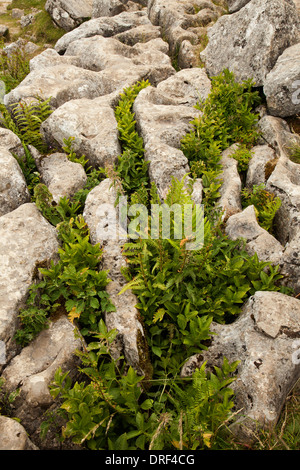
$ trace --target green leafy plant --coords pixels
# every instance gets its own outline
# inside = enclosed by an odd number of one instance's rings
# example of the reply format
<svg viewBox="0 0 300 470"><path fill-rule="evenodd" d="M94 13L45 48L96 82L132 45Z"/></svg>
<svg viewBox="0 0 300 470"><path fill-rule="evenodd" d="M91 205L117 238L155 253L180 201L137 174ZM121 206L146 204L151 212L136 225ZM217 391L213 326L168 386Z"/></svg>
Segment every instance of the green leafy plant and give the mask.
<svg viewBox="0 0 300 470"><path fill-rule="evenodd" d="M295 163L300 164L300 144L295 144L289 149L290 151L290 159Z"/></svg>
<svg viewBox="0 0 300 470"><path fill-rule="evenodd" d="M27 75L30 71L29 64L29 59L21 48L17 50L9 55L9 56L3 52L0 56L0 80L4 82L5 88L6 93L8 93L22 82Z"/></svg>
<svg viewBox="0 0 300 470"><path fill-rule="evenodd" d="M117 107L116 106L115 114L118 125L119 134L119 138L122 148L122 154L119 158L118 166L116 170L119 177L121 178L124 191L130 196L140 189L141 185L145 187L148 183L148 164L144 159L144 153L143 140L137 132L135 126L136 122L132 110L133 103L138 93L149 85L149 81L141 81L131 87L124 89Z"/></svg>
<svg viewBox="0 0 300 470"><path fill-rule="evenodd" d="M252 155L251 150L249 150L246 146L242 145L230 156L233 158L238 161L238 169L239 173L243 175L247 172L249 164L249 162L251 159Z"/></svg>
<svg viewBox="0 0 300 470"><path fill-rule="evenodd" d="M20 102L11 106L11 113L6 109L4 105L0 104L0 110L2 114L2 118L1 125L13 131L22 141L25 145L32 145L42 153L47 153L48 148L44 141L40 132L40 127L43 121L47 119L52 112L50 105L50 98L45 101L37 97L34 102L30 104Z"/></svg>
<svg viewBox="0 0 300 470"><path fill-rule="evenodd" d="M17 389L12 392L4 392L2 389L5 383L5 379L1 377L0 378L0 415L11 416L13 413L13 404L20 392L20 389Z"/></svg>
<svg viewBox="0 0 300 470"><path fill-rule="evenodd" d="M82 334L87 334L91 331L97 330L97 323L103 312L113 311L115 307L111 303L105 289L109 281L106 271L99 270L102 255L102 251L99 245L92 245L89 240L89 231L81 215L73 219L61 221L58 227L59 238L62 242L62 246L59 250L59 262L55 264L52 260L50 268L38 269L43 279L31 287L29 296L26 304L26 308L22 309L19 315L22 327L16 334L16 341L23 346L32 340L48 323L50 315L55 313L59 309L66 313L71 321L78 320L82 328Z"/></svg>
<svg viewBox="0 0 300 470"><path fill-rule="evenodd" d="M208 218L203 219L204 244L201 248L194 250L187 250L188 238L176 239L159 237L155 239L151 238L151 222L149 221L148 238L142 236L135 241L125 244L124 251L129 267L124 273L128 281L122 292L130 288L137 295L139 302L137 306L147 327L149 346L153 354L154 368L164 375L168 374L167 369L174 374L190 355L201 351L210 337L210 324L212 320L224 323L232 320L240 312L240 308L249 296L254 294L256 290L281 290L277 283L282 277L279 273L279 268L258 260L257 255L249 256L244 250L240 240L234 241L228 239L222 232L219 226L212 226ZM164 204L170 207L174 204L192 204L191 195L184 188L184 182L174 180ZM183 219L176 224L185 223ZM171 228L175 223L173 218ZM154 201L159 202L157 197Z"/></svg>
<svg viewBox="0 0 300 470"><path fill-rule="evenodd" d="M73 143L75 139L74 137L69 137L68 139L64 139L64 145L62 148L67 155L69 160L72 162L81 164L85 169L87 164L88 163L88 159L86 159L85 155L82 155L78 157L76 153L73 148Z"/></svg>
<svg viewBox="0 0 300 470"><path fill-rule="evenodd" d="M32 197L34 193L34 189L40 182L40 174L37 168L35 160L32 155L27 145L23 143L25 158L19 158L14 155L20 166L24 176L29 191Z"/></svg>
<svg viewBox="0 0 300 470"><path fill-rule="evenodd" d="M234 74L225 69L220 75L212 78L212 86L211 91L207 99L204 103L198 103L196 108L200 110L203 114L192 121L193 129L182 140L182 150L190 161L196 161L201 160L209 166L215 168L219 162L220 156L220 152L224 150L234 143L241 143L247 146L252 146L259 135L255 127L259 116L252 112L254 106L259 103L259 97L258 92L252 92L253 83L251 79L240 84L235 81Z"/></svg>
<svg viewBox="0 0 300 470"><path fill-rule="evenodd" d="M77 444L86 444L91 450L114 450L161 449L211 448L224 422L231 419L233 403L230 399L233 393L229 387L238 363L230 364L225 360L222 368L207 374L204 363L199 371L195 372L194 377L185 379L169 380L167 384L162 381L153 381L149 392L149 381L145 389L142 376L137 375L133 368L126 365L123 358L113 359L110 352L110 346L117 336L116 330L108 331L103 321L99 321L99 332L94 334L96 342L91 342L83 353L79 353L83 366L80 371L88 380L73 384L68 374L58 370L50 389L53 397L60 398L62 404L59 411L67 421L62 433L63 439L70 438ZM163 384L167 395L159 389Z"/></svg>
<svg viewBox="0 0 300 470"><path fill-rule="evenodd" d="M181 149L190 162L192 176L202 179L204 197L203 202L207 216L214 220L219 219L215 207L216 200L220 197L219 189L221 185L220 176L222 169L220 162L222 152L234 143L241 143L243 151L237 152L236 156L239 160L239 169L244 172L250 156L247 149L254 144L259 135L256 126L259 116L253 113L253 108L259 101L258 93L252 91L253 82L248 80L240 84L235 81L234 74L225 69L221 74L212 78L212 87L209 95L205 102L200 102L195 106L203 113L191 122L192 130L184 136L181 142Z"/></svg>
<svg viewBox="0 0 300 470"><path fill-rule="evenodd" d="M276 213L280 208L282 203L280 198L271 193L265 189L265 184L263 183L259 185L255 185L251 188L244 188L242 191L242 205L244 208L250 205L254 205L257 212L258 221L263 228L268 231L272 231L273 223Z"/></svg>
<svg viewBox="0 0 300 470"><path fill-rule="evenodd" d="M53 201L53 197L47 186L42 183L38 183L38 184L34 186L32 201L34 202L43 215L52 225L56 226L60 223L68 220L74 217L79 214L81 206L79 201L71 201L66 197L61 198L58 205Z"/></svg>

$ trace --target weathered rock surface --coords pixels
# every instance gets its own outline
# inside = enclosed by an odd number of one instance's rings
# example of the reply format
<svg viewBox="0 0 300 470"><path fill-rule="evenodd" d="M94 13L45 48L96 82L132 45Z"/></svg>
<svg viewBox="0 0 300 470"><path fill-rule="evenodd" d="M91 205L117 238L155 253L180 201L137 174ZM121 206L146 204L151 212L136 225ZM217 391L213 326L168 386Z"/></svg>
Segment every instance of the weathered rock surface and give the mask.
<svg viewBox="0 0 300 470"><path fill-rule="evenodd" d="M0 416L0 433L1 437L0 444L0 451L16 451L35 450L39 450L30 440L24 427L20 423L13 419L5 416Z"/></svg>
<svg viewBox="0 0 300 470"><path fill-rule="evenodd" d="M138 43L131 47L122 43L116 39L112 38L105 38L101 36L94 36L90 38L84 38L78 41L73 41L67 49L65 55L76 56L80 58L80 67L95 71L105 71L108 73L102 75L105 82L112 81L111 89L106 90L105 95L118 88L123 88L128 84L143 79L149 79L151 83L156 84L174 74L175 72L171 64L171 60L168 55L168 48L165 42L159 38L151 40L145 43Z"/></svg>
<svg viewBox="0 0 300 470"><path fill-rule="evenodd" d="M94 100L83 99L79 100L72 100L66 103L53 112L47 120L42 125L42 131L48 144L62 148L64 144L64 140L74 136L73 147L74 152L80 155L85 155L88 160L90 165L95 166L99 165L103 167L107 164L113 164L117 162L118 156L122 153L118 137L118 133L117 124L113 109L102 101L97 99Z"/></svg>
<svg viewBox="0 0 300 470"><path fill-rule="evenodd" d="M261 183L265 183L269 176L268 172L272 170L273 166L277 163L275 150L267 145L257 145L251 149L252 156L250 160L247 172L246 183L246 187L252 187L255 185L260 185Z"/></svg>
<svg viewBox="0 0 300 470"><path fill-rule="evenodd" d="M28 203L22 205L13 211L0 217L0 262L1 268L0 291L0 339L5 342L8 348L17 326L18 320L17 316L18 312L26 298L30 285L32 284L36 268L47 263L52 259L55 259L59 246L55 229L43 217L34 204ZM9 360L9 354L7 354L7 360Z"/></svg>
<svg viewBox="0 0 300 470"><path fill-rule="evenodd" d="M213 324L212 330L216 333L212 338L212 343L208 350L192 357L184 366L182 372L183 377L189 375L206 360L208 368L221 367L224 356L231 362L238 360L237 377L231 387L235 392L235 410L239 412L236 422L231 427L232 431L242 439L253 441L253 432L260 428L270 429L274 428L287 395L300 376L300 368L299 361L295 361L293 345L295 340L299 335L300 307L300 301L280 293L272 292L257 292L246 303L239 318L233 323L229 325Z"/></svg>
<svg viewBox="0 0 300 470"><path fill-rule="evenodd" d="M217 75L227 68L234 73L237 81L241 81L252 78L258 87L263 85L267 75L273 68L277 60L285 49L299 42L299 20L294 2L282 0L252 0L236 13L223 16L209 29L208 34L209 41L207 47L200 55L205 64L207 72L211 76Z"/></svg>
<svg viewBox="0 0 300 470"><path fill-rule="evenodd" d="M229 13L233 13L239 10L247 4L251 0L227 0L228 8Z"/></svg>
<svg viewBox="0 0 300 470"><path fill-rule="evenodd" d="M298 164L291 162L287 157L283 156L279 158L279 159L275 168L267 182L266 186L270 191L279 196L282 201L282 205L276 216L276 222L278 235L283 243L284 243L292 239L297 233L299 228L297 223L300 211L300 167Z"/></svg>
<svg viewBox="0 0 300 470"><path fill-rule="evenodd" d="M1 147L5 147L10 153L15 155L19 158L23 158L24 156L24 149L21 141L18 136L8 129L0 127L0 145Z"/></svg>
<svg viewBox="0 0 300 470"><path fill-rule="evenodd" d="M258 257L261 261L269 261L275 265L280 264L282 257L284 248L277 239L259 225L257 219L255 209L253 205L249 206L240 213L232 215L227 221L225 231L229 238L233 240L242 239L246 240L245 249L251 256L257 253Z"/></svg>
<svg viewBox="0 0 300 470"><path fill-rule="evenodd" d="M149 19L155 25L159 25L164 32L166 38L170 45L170 50L173 55L177 52L182 55L182 47L189 48L190 57L185 59L185 67L195 66L198 62L196 58L202 38L205 37L206 27L210 26L217 20L219 16L225 12L225 9L216 5L210 0L205 1L199 0L193 2L189 1L165 0L149 0L147 7ZM189 41L189 45L182 46L184 41Z"/></svg>
<svg viewBox="0 0 300 470"><path fill-rule="evenodd" d="M93 0L47 0L45 6L46 11L50 14L54 22L60 27L67 31L69 31L75 28L88 18L91 18L92 14L93 6Z"/></svg>
<svg viewBox="0 0 300 470"><path fill-rule="evenodd" d="M116 308L115 312L106 313L105 320L108 330L115 329L119 332L111 351L117 360L120 355L124 354L128 364L135 368L139 373L148 375L147 369L149 361L145 337L142 324L140 322L138 309L136 309L137 299L130 289L119 296L121 289L125 286L126 282L121 272L121 268L127 264L122 254L122 247L127 239L127 233L122 224L122 220L119 215L119 205L115 208L115 204L117 193L113 186L113 181L107 178L91 191L87 197L83 215L90 231L91 243L101 243L103 250L103 255L102 268L109 271L108 275L111 281L106 288L112 302Z"/></svg>
<svg viewBox="0 0 300 470"><path fill-rule="evenodd" d="M5 147L0 147L0 165L1 169L0 180L0 216L1 216L12 211L21 205L30 201L30 196L23 173L17 161L9 151Z"/></svg>
<svg viewBox="0 0 300 470"><path fill-rule="evenodd" d="M4 387L4 391L9 393L19 389L19 394L14 403L14 416L19 418L26 427L27 431L32 434L36 431L42 419L43 411L53 403L53 399L50 394L49 386L54 377L55 372L60 368L64 372L71 371L75 372L80 361L74 353L82 348L82 344L80 339L75 337L75 327L69 321L66 316L62 315L56 320L51 322L49 328L42 331L31 344L22 349L21 353L10 362L2 374L2 378L5 380Z"/></svg>
<svg viewBox="0 0 300 470"><path fill-rule="evenodd" d="M138 129L144 141L145 157L149 164L149 178L156 183L160 197L164 199L168 191L173 176L181 180L189 170L188 161L180 149L180 140L190 129L190 122L200 113L194 107L198 100L207 98L210 90L210 81L202 69L185 69L159 84L156 88L148 87L140 92L133 106Z"/></svg>
<svg viewBox="0 0 300 470"><path fill-rule="evenodd" d="M285 247L283 255L281 259L281 271L286 277L285 284L294 289L296 294L300 294L300 258L299 253L300 239L299 235L300 219L300 165L292 162L286 157L280 157L274 170L267 182L266 188L281 198L282 204L275 217L276 231L276 236Z"/></svg>
<svg viewBox="0 0 300 470"><path fill-rule="evenodd" d="M48 67L65 64L68 65L80 66L80 58L78 57L66 56L62 56L57 53L54 49L48 48L30 60L30 70L31 72Z"/></svg>
<svg viewBox="0 0 300 470"><path fill-rule="evenodd" d="M285 49L278 59L275 65L266 77L264 84L264 93L267 100L268 112L272 115L281 117L294 116L300 112L300 41L299 43Z"/></svg>
<svg viewBox="0 0 300 470"><path fill-rule="evenodd" d="M94 0L93 3L93 9L92 14L93 18L104 17L109 17L117 15L122 12L127 10L126 9L126 3L128 3L128 0L122 0L124 1L116 0Z"/></svg>
<svg viewBox="0 0 300 470"><path fill-rule="evenodd" d="M92 71L83 69L70 64L61 64L53 66L47 67L34 70L14 89L3 98L6 105L10 105L29 98L35 98L37 90L39 91L39 96L43 101L51 97L50 104L53 108L57 108L70 99L87 98L91 99L104 94L103 87L103 80L100 74Z"/></svg>
<svg viewBox="0 0 300 470"><path fill-rule="evenodd" d="M236 213L241 212L242 208L241 201L241 193L242 185L238 170L238 161L232 157L236 150L238 150L238 145L234 144L223 152L220 162L222 166L222 172L218 178L222 181L220 189L219 188L220 198L217 203L223 213L223 219L231 216Z"/></svg>
<svg viewBox="0 0 300 470"><path fill-rule="evenodd" d="M142 25L152 25L149 20L145 11L139 11L135 12L124 12L116 16L92 19L84 23L74 30L64 35L56 42L55 48L58 53L64 53L71 42L81 39L98 35L105 37L111 37Z"/></svg>
<svg viewBox="0 0 300 470"><path fill-rule="evenodd" d="M39 166L42 182L47 186L53 197L54 202L59 203L60 198L66 197L69 198L73 196L76 192L84 187L87 181L87 176L83 167L81 164L72 162L68 159L66 155L61 153L54 153L42 159Z"/></svg>
<svg viewBox="0 0 300 470"><path fill-rule="evenodd" d="M128 46L113 38L107 38L97 35L92 37L80 39L72 42L63 56L49 50L44 52L41 57L34 59L31 63L32 70L19 86L6 95L4 99L7 106L25 99L36 97L36 90L39 89L39 97L44 100L51 97L50 104L53 108L58 108L68 101L82 98L93 99L117 91L121 92L125 88L143 79L148 79L154 86L175 73L168 55L168 47L162 39L156 38L145 43Z"/></svg>
<svg viewBox="0 0 300 470"><path fill-rule="evenodd" d="M292 0L134 0L89 0L85 2L70 0L47 0L47 6L54 20L68 31L54 46L31 59L29 76L4 99L7 104L35 98L38 93L42 99L51 98L52 114L43 124L41 130L46 142L61 152L66 138L73 137L75 154L86 156L91 166L114 166L121 151L114 111L123 88L147 78L151 85L140 93L133 107L138 131L143 138L150 179L155 182L162 201L166 195L173 177L181 179L190 171L188 161L179 147L181 139L191 127L190 121L201 112L194 107L199 100L205 100L211 88L209 77L227 68L234 71L238 80L253 78L266 94L268 107L261 105L259 127L262 135L252 153L245 183L247 187L264 182L269 190L281 198L282 205L276 217L276 238L259 226L253 205L242 211L240 195L241 181L232 153L236 147L231 147L222 154L223 179L219 204L224 210L224 224L227 235L233 239L244 238L248 254L257 253L259 259L280 265L285 284L300 294L300 201L300 166L289 160L290 147L300 139L280 117L298 113L299 88L298 81L299 20ZM43 331L34 342L20 352L12 338L18 326L18 316L39 267L56 258L59 246L55 229L42 217L35 205L23 201L17 209L12 205L0 219L0 366L6 381L6 392L20 388L20 394L14 404L14 412L30 435L30 442L21 428L15 429L10 420L0 418L1 445L22 450L47 446L38 437L42 414L57 407L50 396L48 386L59 366L76 376L78 362L73 353L83 345L74 337L74 328L64 315L52 320L48 329ZM234 383L236 410L243 408L233 431L247 440L256 426L274 427L285 398L299 376L299 360L295 361L295 340L299 335L300 300L272 292L257 292L243 307L242 316L230 325L212 325L216 335L207 351L190 359L183 370L188 374L206 359L209 367L220 365L224 356L233 361L239 358L238 380ZM119 334L112 348L115 359L121 354L139 373L151 377L151 366L141 318L136 307L137 299L131 290L118 294L127 283L121 272L126 263L121 249L127 238L124 223L116 239L106 230L120 228L119 206L115 207L116 191L109 178L88 194L83 215L90 229L92 243L100 243L103 248L102 269L108 270L110 279L107 290L117 311L104 314L108 329L116 328ZM71 163L62 152L43 157L30 146L43 182L48 186L57 203L62 195L70 196L85 184L86 174L80 165ZM0 128L0 153L11 156L10 152L24 158L24 151L20 141L11 131ZM198 204L202 199L202 182L199 178L194 184L192 198ZM9 56L21 47L25 49L27 43L21 39L5 48ZM206 69L199 67L199 52L207 42L207 31L209 43L201 58L206 59ZM19 185L13 183L8 192L11 196ZM6 185L11 180L3 173L1 181ZM59 448L51 436L50 448ZM172 65L185 69L176 73ZM11 197L12 204L18 202L16 197Z"/></svg>
<svg viewBox="0 0 300 470"><path fill-rule="evenodd" d="M144 24L146 25L141 25L115 35L114 38L125 44L130 45L128 46L133 46L138 43L144 43L149 41L153 39L161 38L161 28L157 26L150 24ZM168 46L166 43L165 46L168 51Z"/></svg>
<svg viewBox="0 0 300 470"><path fill-rule="evenodd" d="M291 132L289 126L286 121L280 118L268 115L264 115L259 121L258 124L258 128L261 133L258 143L262 145L263 144L268 144L275 152L277 157L284 156L288 156L291 152L291 148L296 144L300 145L300 136L297 134Z"/></svg>

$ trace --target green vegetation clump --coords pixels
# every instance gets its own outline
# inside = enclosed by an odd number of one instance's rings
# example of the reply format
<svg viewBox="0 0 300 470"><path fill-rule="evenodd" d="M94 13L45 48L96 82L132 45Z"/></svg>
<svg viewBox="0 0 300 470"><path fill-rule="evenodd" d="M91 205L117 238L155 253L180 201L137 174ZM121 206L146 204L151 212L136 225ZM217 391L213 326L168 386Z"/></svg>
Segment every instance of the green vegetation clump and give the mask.
<svg viewBox="0 0 300 470"><path fill-rule="evenodd" d="M300 164L300 144L296 144L292 146L290 150L290 159L295 163Z"/></svg>
<svg viewBox="0 0 300 470"><path fill-rule="evenodd" d="M48 118L52 112L50 105L50 98L46 100L43 100L37 96L30 104L24 102L16 103L10 106L10 111L2 104L0 104L0 111L2 115L0 119L0 125L14 132L21 140L26 145L32 145L42 153L46 153L48 151L48 147L41 135L40 129L42 122Z"/></svg>
<svg viewBox="0 0 300 470"><path fill-rule="evenodd" d="M247 80L241 84L236 82L232 72L225 70L220 74L212 79L211 91L205 102L200 102L195 106L203 113L192 121L192 130L184 136L181 142L181 149L189 161L192 175L196 178L202 179L204 197L203 202L206 213L215 213L215 203L220 196L219 189L221 185L220 175L222 171L220 161L222 152L233 144L240 144L243 151L238 152L236 156L239 160L239 167L241 171L245 171L249 156L249 151L256 141L259 134L257 130L258 115L252 112L260 100L258 92L252 90L253 86L252 80Z"/></svg>
<svg viewBox="0 0 300 470"><path fill-rule="evenodd" d="M122 154L119 158L118 166L116 170L117 176L121 179L123 190L130 196L137 192L140 192L142 187L148 186L148 164L144 159L144 151L143 140L139 135L135 127L136 122L132 111L132 107L136 97L141 90L149 86L149 81L141 81L131 87L124 89L117 107L116 106L115 114L118 125L119 134L119 138L122 148Z"/></svg>
<svg viewBox="0 0 300 470"><path fill-rule="evenodd" d="M34 42L41 46L48 44L54 45L66 32L62 28L58 27L54 24L50 15L45 9L46 0L12 0L12 3L7 7L8 13L4 17L6 22L12 24L15 28L17 24L14 23L9 13L12 9L16 8L24 10L25 15L31 13L33 8L40 10L36 15L33 23L19 30L16 39L20 37L25 39L30 34ZM9 39L16 40L13 36Z"/></svg>
<svg viewBox="0 0 300 470"><path fill-rule="evenodd" d="M30 70L29 65L29 59L26 54L23 50L18 50L9 56L3 53L0 56L0 80L4 82L5 86L5 92L8 93L23 81L28 74Z"/></svg>
<svg viewBox="0 0 300 470"><path fill-rule="evenodd" d="M272 231L273 227L273 223L276 212L280 209L281 205L281 199L265 189L265 184L263 183L259 185L255 185L251 188L244 188L242 191L242 207L244 208L249 206L253 204L257 212L258 220L262 228L268 231Z"/></svg>
<svg viewBox="0 0 300 470"><path fill-rule="evenodd" d="M203 352L209 345L213 334L211 328L212 321L228 324L236 319L244 302L258 290L289 292L279 284L281 279L279 268L246 253L240 240L232 241L225 236L219 212L214 209L218 196L221 152L233 143L240 143L242 151L235 154L242 172L246 170L251 148L257 137L256 127L257 117L252 111L259 98L251 89L252 83L237 84L227 70L212 81L212 91L206 102L198 106L204 113L192 123L194 129L182 139L182 148L190 162L192 179L201 176L204 188L204 215L201 226L204 236L200 245L193 250L188 249L189 243L193 243L198 213L191 197L192 186L174 178L165 201L160 201L155 184L150 184L144 156L143 142L137 133L132 106L137 95L148 83L143 81L125 90L115 110L123 153L115 169L89 168L85 156L78 156L72 149L72 138L65 141L64 149L70 160L82 164L88 175L87 185L70 199L64 198L54 205L50 191L41 182L27 145L35 143L36 132L30 133L32 113L20 121L4 116L8 124L15 127L24 142L26 158L22 168L34 202L47 220L57 228L60 241L59 261L48 266L37 266L38 276L31 287L25 308L20 311L21 329L16 332L16 341L24 347L43 329L47 327L51 318L58 314L67 314L84 346L81 352L80 380L73 382L68 372L57 370L49 391L61 403L57 412L66 422L60 439L68 439L91 450L198 450L243 448L227 431L234 418L234 394L230 386L236 377L238 361L230 364L225 356L221 367L209 368L205 362L189 377L180 377L181 367L192 354ZM146 227L136 225L136 235L124 247L123 253L129 266L122 271L128 283L120 293L130 289L137 295L137 307L145 332L153 369L151 376L144 377L132 368L122 356L117 358L112 355L112 347L117 338L117 330L108 331L104 321L104 314L115 310L105 289L109 281L108 272L101 270L102 248L90 243L89 231L82 216L86 195L110 172L114 175L120 190L131 198L131 202L143 202L147 207L170 208L170 233L168 237L163 236L160 220L146 219ZM45 435L55 421L52 416L41 425L41 437ZM193 207L189 221L182 207L188 204ZM264 220L269 223L275 210L274 205ZM182 236L175 237L178 229ZM178 212L172 210L176 205Z"/></svg>

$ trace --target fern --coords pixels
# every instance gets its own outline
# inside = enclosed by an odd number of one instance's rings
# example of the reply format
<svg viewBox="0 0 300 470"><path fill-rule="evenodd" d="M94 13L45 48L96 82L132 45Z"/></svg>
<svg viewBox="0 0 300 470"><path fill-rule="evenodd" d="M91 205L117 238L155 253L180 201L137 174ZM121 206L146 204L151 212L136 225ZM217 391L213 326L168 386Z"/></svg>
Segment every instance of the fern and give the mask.
<svg viewBox="0 0 300 470"><path fill-rule="evenodd" d="M266 230L271 232L273 227L273 221L277 211L279 210L282 204L281 199L265 189L265 184L263 183L259 185L254 185L252 189L244 188L242 191L242 205L244 208L249 206L253 204L257 212L258 221L262 227Z"/></svg>
<svg viewBox="0 0 300 470"><path fill-rule="evenodd" d="M138 134L135 127L136 122L132 111L132 107L137 96L140 91L149 85L149 81L141 81L131 87L126 88L121 95L119 103L115 110L115 114L118 125L119 135L119 139L123 150L122 154L119 158L117 169L118 176L122 179L122 184L126 193L130 195L140 191L141 186L145 187L148 183L148 164L144 159L143 139Z"/></svg>
<svg viewBox="0 0 300 470"><path fill-rule="evenodd" d="M0 55L0 79L5 83L6 93L8 93L23 81L24 78L29 74L30 70L29 64L29 60L23 50L19 50L14 52L9 56L2 52L2 55Z"/></svg>
<svg viewBox="0 0 300 470"><path fill-rule="evenodd" d="M44 101L40 98L36 98L36 101L30 104L20 102L11 105L11 115L6 109L4 105L0 105L0 110L2 113L2 126L12 130L22 141L25 145L32 145L42 153L47 153L48 148L44 141L40 132L41 123L48 118L52 112L50 105L50 98Z"/></svg>

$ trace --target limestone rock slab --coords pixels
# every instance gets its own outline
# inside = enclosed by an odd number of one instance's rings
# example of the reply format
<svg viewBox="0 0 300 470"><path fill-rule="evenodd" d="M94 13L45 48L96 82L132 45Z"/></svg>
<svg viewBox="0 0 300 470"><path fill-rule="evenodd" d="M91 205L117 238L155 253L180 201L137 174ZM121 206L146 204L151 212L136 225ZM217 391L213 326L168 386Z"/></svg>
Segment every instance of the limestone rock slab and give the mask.
<svg viewBox="0 0 300 470"><path fill-rule="evenodd" d="M23 158L24 156L24 149L21 141L20 138L9 129L4 128L0 127L0 147L4 147L19 158Z"/></svg>
<svg viewBox="0 0 300 470"><path fill-rule="evenodd" d="M242 185L238 170L238 162L232 156L238 148L238 145L234 144L223 152L220 162L222 168L222 172L218 178L221 180L221 186L219 190L220 198L216 204L223 210L223 218L225 218L242 211L241 196L241 191Z"/></svg>
<svg viewBox="0 0 300 470"><path fill-rule="evenodd" d="M229 325L213 324L212 329L216 334L212 336L212 343L206 351L189 359L183 368L182 375L186 376L190 374L206 360L207 367L222 366L224 356L231 362L239 360L236 379L231 386L235 393L235 411L239 411L237 418L231 429L239 438L249 442L253 441L253 432L263 428L267 430L273 429L277 422L284 403L291 389L300 377L300 367L299 360L295 360L295 338L299 337L300 304L299 300L277 292L256 292L245 304L239 317L235 322Z"/></svg>
<svg viewBox="0 0 300 470"><path fill-rule="evenodd" d="M84 38L91 37L97 35L105 37L111 37L129 30L135 27L143 25L152 25L145 11L138 11L136 12L124 12L112 17L105 17L95 18L87 21L74 30L67 33L59 39L55 45L55 50L60 53L64 53L71 42Z"/></svg>
<svg viewBox="0 0 300 470"><path fill-rule="evenodd" d="M146 159L149 163L149 175L151 180L155 182L161 199L165 198L172 180L172 176L180 180L189 172L188 160L180 149L180 142L182 138L191 128L191 121L200 114L193 106L201 99L205 100L210 92L211 84L204 70L200 69L185 69L162 81L156 88L148 87L140 92L135 101L133 108L138 130L144 141Z"/></svg>
<svg viewBox="0 0 300 470"><path fill-rule="evenodd" d="M57 145L62 148L64 144L64 140L74 136L73 147L74 152L80 155L85 155L91 165L95 167L99 166L103 167L107 164L113 164L117 162L118 157L121 153L121 149L118 138L118 132L116 119L112 108L100 100L92 100L83 99L79 100L72 100L66 103L53 112L49 118L43 123L41 128L46 141L51 145Z"/></svg>
<svg viewBox="0 0 300 470"><path fill-rule="evenodd" d="M61 64L48 67L40 68L29 73L25 79L14 89L4 97L4 101L7 106L29 98L34 99L38 93L39 96L43 101L51 97L50 104L52 108L57 108L70 99L87 98L94 98L102 95L106 93L101 75L89 70L86 70L71 64Z"/></svg>
<svg viewBox="0 0 300 470"><path fill-rule="evenodd" d="M233 215L228 219L225 230L226 233L230 239L235 240L242 238L246 241L245 249L251 257L256 253L258 257L261 261L271 262L272 264L277 265L281 262L283 254L284 248L276 238L259 225L257 220L254 206L249 206L241 212Z"/></svg>
<svg viewBox="0 0 300 470"><path fill-rule="evenodd" d="M285 49L278 59L274 67L266 77L263 90L266 97L269 114L280 117L294 116L300 112L300 41L299 43Z"/></svg>
<svg viewBox="0 0 300 470"><path fill-rule="evenodd" d="M83 167L81 164L72 162L68 159L66 155L61 153L54 153L41 160L40 165L40 170L42 182L47 186L52 195L55 202L58 203L61 198L65 197L69 198L73 196L76 192L84 187L87 181L87 176Z"/></svg>
<svg viewBox="0 0 300 470"><path fill-rule="evenodd" d="M14 404L15 409L14 415L20 419L29 433L34 433L40 423L44 410L53 405L53 399L50 394L49 386L54 377L56 371L61 368L63 372L71 370L71 376L77 373L77 367L80 361L74 352L82 349L81 339L75 337L75 327L69 321L66 316L62 316L51 322L49 328L42 331L28 346L24 347L19 355L15 356L3 372L2 377L5 380L4 385L4 390L9 393L17 389L21 390Z"/></svg>
<svg viewBox="0 0 300 470"><path fill-rule="evenodd" d="M127 238L127 232L122 226L119 213L119 205L115 207L115 203L117 194L112 181L108 177L89 193L87 197L83 215L86 222L90 230L90 234L92 243L100 243L103 248L103 252L102 269L109 270L108 276L111 281L106 288L112 302L116 308L116 312L110 312L105 314L105 321L109 330L114 329L118 330L118 335L112 347L111 351L116 359L123 353L129 365L135 368L140 374L147 375L147 364L149 363L148 352L143 327L139 319L139 313L136 307L138 302L136 296L129 290L119 296L121 289L125 286L126 281L121 273L121 268L126 266L126 261L122 254L122 248ZM103 233L107 230L107 234Z"/></svg>
<svg viewBox="0 0 300 470"><path fill-rule="evenodd" d="M75 28L80 25L83 21L92 16L93 0L47 0L45 6L46 11L50 14L52 18L56 25L62 28L67 31L69 31Z"/></svg>
<svg viewBox="0 0 300 470"><path fill-rule="evenodd" d="M20 423L13 419L5 416L0 416L0 436L1 434L0 449L2 451L16 451L35 450L39 450L30 440L24 427Z"/></svg>
<svg viewBox="0 0 300 470"><path fill-rule="evenodd" d="M222 16L208 31L209 42L206 48L200 55L205 64L209 76L216 76L226 68L235 73L235 77L239 82L252 78L258 87L263 85L267 75L275 65L276 61L285 49L299 42L299 20L295 5L291 1L273 0L252 0L236 13Z"/></svg>
<svg viewBox="0 0 300 470"><path fill-rule="evenodd" d="M37 266L49 263L51 259L56 259L59 246L56 233L55 228L47 222L33 203L27 203L22 205L13 211L0 217L0 264L1 268L0 291L0 338L7 346L16 332L18 310L22 307L33 279Z"/></svg>
<svg viewBox="0 0 300 470"><path fill-rule="evenodd" d="M275 152L277 157L283 156L287 156L291 153L291 148L296 144L300 145L300 136L294 133L292 133L287 122L283 119L275 116L265 115L259 120L258 124L258 128L261 132L261 136L258 141L258 144L262 145L266 144L270 146Z"/></svg>
<svg viewBox="0 0 300 470"><path fill-rule="evenodd" d="M1 169L0 180L0 216L13 211L22 204L30 202L30 195L21 169L17 161L9 151L5 147L0 147L0 165Z"/></svg>

